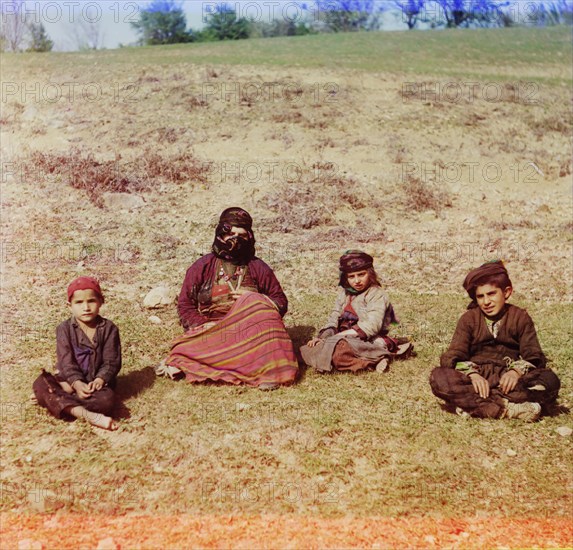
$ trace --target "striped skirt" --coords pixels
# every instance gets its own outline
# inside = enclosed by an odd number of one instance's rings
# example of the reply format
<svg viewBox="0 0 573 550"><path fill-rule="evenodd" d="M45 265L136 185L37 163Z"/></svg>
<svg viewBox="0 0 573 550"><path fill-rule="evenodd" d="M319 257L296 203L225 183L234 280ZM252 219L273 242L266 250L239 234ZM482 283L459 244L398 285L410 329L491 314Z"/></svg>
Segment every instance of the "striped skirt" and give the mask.
<svg viewBox="0 0 573 550"><path fill-rule="evenodd" d="M298 370L298 366L295 356L292 342L285 328L280 315L268 297L254 292L249 292L239 297L226 316L219 320L215 326L206 329L201 326L190 329L183 335L174 340L166 364L177 367L184 373L188 382L199 382L210 380L255 386L265 383L287 384L295 380Z"/></svg>

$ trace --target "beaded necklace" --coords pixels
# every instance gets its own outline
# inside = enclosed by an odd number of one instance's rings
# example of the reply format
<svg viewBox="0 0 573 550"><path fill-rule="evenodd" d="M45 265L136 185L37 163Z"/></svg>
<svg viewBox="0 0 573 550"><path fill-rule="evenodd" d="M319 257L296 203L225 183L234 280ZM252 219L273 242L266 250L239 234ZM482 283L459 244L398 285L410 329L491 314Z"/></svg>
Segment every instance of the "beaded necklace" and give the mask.
<svg viewBox="0 0 573 550"><path fill-rule="evenodd" d="M239 290L241 286L244 277L245 271L244 266L237 266L234 272L231 276L226 273L224 269L223 264L221 264L219 272L219 278L224 280L230 288L231 292L235 292ZM237 280L237 285L234 287L231 280Z"/></svg>

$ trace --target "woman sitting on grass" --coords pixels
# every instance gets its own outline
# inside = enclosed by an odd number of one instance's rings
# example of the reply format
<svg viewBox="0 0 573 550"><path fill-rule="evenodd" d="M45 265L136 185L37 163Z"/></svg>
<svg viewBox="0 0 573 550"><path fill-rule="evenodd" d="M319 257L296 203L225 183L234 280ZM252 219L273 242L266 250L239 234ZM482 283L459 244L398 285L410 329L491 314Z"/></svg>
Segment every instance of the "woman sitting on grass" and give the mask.
<svg viewBox="0 0 573 550"><path fill-rule="evenodd" d="M281 320L287 310L288 301L272 269L255 255L255 239L252 230L252 218L244 209L233 207L222 212L216 229L212 252L199 259L188 269L178 301L178 311L182 325L187 332L173 342L170 354L156 369L157 374L174 377L182 371L189 382L217 381L254 386L260 389L273 389L294 380L299 370L291 341Z"/></svg>
<svg viewBox="0 0 573 550"><path fill-rule="evenodd" d="M398 322L392 306L383 290L373 267L373 257L363 252L352 249L340 258L339 266L340 274L338 294L332 311L325 326L318 335L301 348L302 357L307 364L322 372L334 370L349 370L354 372L374 367L379 373L387 370L390 360L397 356L405 357L412 349L411 343L403 343L388 336L390 324Z"/></svg>

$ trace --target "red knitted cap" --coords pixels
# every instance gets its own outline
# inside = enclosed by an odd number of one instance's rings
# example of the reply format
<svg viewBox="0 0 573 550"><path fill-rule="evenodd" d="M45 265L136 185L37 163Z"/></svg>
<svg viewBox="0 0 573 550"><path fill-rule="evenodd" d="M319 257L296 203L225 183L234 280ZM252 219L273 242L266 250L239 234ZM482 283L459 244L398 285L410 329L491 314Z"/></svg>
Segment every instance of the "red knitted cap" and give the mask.
<svg viewBox="0 0 573 550"><path fill-rule="evenodd" d="M71 302L74 292L80 290L93 290L97 296L101 299L102 303L104 302L104 298L98 281L94 278L86 276L81 276L72 281L68 287L67 292L68 302Z"/></svg>

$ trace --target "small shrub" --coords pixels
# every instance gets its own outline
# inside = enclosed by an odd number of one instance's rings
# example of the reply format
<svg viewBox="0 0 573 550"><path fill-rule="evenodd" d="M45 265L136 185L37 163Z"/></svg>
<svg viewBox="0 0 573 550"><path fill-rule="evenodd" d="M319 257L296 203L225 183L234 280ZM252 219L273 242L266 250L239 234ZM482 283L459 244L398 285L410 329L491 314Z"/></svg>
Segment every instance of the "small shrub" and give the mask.
<svg viewBox="0 0 573 550"><path fill-rule="evenodd" d="M445 207L452 207L452 201L451 194L434 184L430 184L422 181L418 178L410 177L404 184L404 194L406 207L417 212L421 212L429 210L434 210L437 214Z"/></svg>
<svg viewBox="0 0 573 550"><path fill-rule="evenodd" d="M358 181L345 175L336 173L336 167L333 163L323 162L305 168L298 181L285 182L273 192L266 195L265 200L267 207L276 214L275 218L269 222L274 229L284 232L289 232L296 228L307 229L330 223L334 219L337 209L344 207L354 210L363 208L369 204L373 206L379 206L377 201Z"/></svg>
<svg viewBox="0 0 573 550"><path fill-rule="evenodd" d="M92 154L73 148L69 153L61 154L36 151L31 156L31 162L24 163L27 177L35 177L39 175L60 177L63 182L74 188L85 191L92 202L101 208L103 201L102 195L106 192L122 192L131 193L145 191L158 181L165 183L178 183L189 181L206 184L207 164L201 162L190 153L186 151L171 157L165 157L156 151L147 148L137 160L121 164L121 155L117 154L115 160L97 161Z"/></svg>
<svg viewBox="0 0 573 550"><path fill-rule="evenodd" d="M290 112L273 115L272 118L273 121L279 123L286 123L291 124L302 123L306 125L310 122L299 112L295 111L296 112Z"/></svg>
<svg viewBox="0 0 573 550"><path fill-rule="evenodd" d="M28 176L40 173L46 175L61 176L65 183L74 188L84 190L92 202L98 206L102 206L102 193L107 192L137 192L144 188L141 182L134 178L121 175L119 167L119 161L121 157L117 155L114 161L96 161L91 153L85 156L77 149L73 149L67 154L57 154L45 153L37 151L32 154L32 166L29 167Z"/></svg>
<svg viewBox="0 0 573 550"><path fill-rule="evenodd" d="M191 153L187 151L178 153L177 155L169 157L164 157L160 153L147 150L138 163L143 167L143 172L147 177L148 186L158 179L166 183L180 183L186 181L198 182L204 185L208 182L206 176L209 170L208 165L200 161Z"/></svg>

